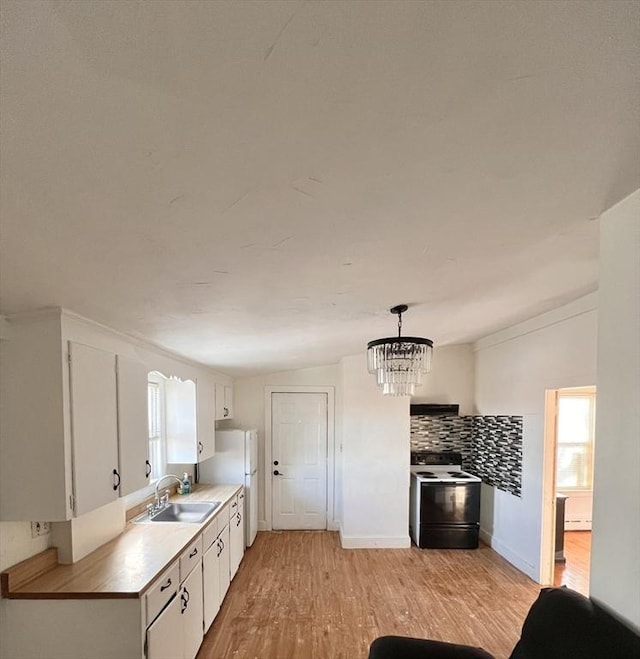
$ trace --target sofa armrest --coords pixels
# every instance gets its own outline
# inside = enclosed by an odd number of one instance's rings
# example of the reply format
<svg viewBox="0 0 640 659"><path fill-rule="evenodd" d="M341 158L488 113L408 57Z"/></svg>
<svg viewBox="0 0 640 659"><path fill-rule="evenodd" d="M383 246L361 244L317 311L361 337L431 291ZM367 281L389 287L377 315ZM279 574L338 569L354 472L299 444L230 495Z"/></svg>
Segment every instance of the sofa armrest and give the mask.
<svg viewBox="0 0 640 659"><path fill-rule="evenodd" d="M494 657L480 648L432 640L395 636L383 636L374 640L370 647L369 659L494 659Z"/></svg>

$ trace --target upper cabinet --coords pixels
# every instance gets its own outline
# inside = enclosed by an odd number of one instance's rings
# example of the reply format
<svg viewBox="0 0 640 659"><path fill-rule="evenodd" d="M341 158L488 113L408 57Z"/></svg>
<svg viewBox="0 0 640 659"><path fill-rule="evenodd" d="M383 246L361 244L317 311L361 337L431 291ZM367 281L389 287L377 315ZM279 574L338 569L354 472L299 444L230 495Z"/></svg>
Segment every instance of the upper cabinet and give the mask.
<svg viewBox="0 0 640 659"><path fill-rule="evenodd" d="M213 456L215 452L215 384L211 381L202 378L197 380L196 395L197 423L197 462L201 462Z"/></svg>
<svg viewBox="0 0 640 659"><path fill-rule="evenodd" d="M3 421L0 445L2 456L0 476L0 515L2 520L32 520L63 521L95 509L116 500L120 493L121 471L129 472L128 455L118 452L125 435L118 435L131 425L132 413L124 406L119 424L117 362L116 353L72 340L66 340L61 315L52 313L14 323L10 338L2 343L2 372L0 397ZM146 380L138 381L137 391L127 382L128 395L141 397L146 416ZM127 404L134 404L133 398L127 397Z"/></svg>
<svg viewBox="0 0 640 659"><path fill-rule="evenodd" d="M196 382L170 377L165 382L166 437L167 443L167 462L173 464L193 464L207 459L215 453L214 389L212 384L201 378Z"/></svg>
<svg viewBox="0 0 640 659"><path fill-rule="evenodd" d="M215 419L218 420L228 419L233 417L233 389L231 385L227 385L216 383L215 388Z"/></svg>
<svg viewBox="0 0 640 659"><path fill-rule="evenodd" d="M27 317L9 319L8 337L0 342L0 413L2 420L0 439L0 521L64 521L91 511L148 485L152 469L164 469L162 464L154 466L149 455L148 373L157 362L169 370L174 366L165 356L157 357L153 351L134 346L120 335L58 309ZM193 464L211 457L215 450L215 383L206 371L175 361L176 372L193 374L193 380L167 378L165 406L168 462Z"/></svg>
<svg viewBox="0 0 640 659"><path fill-rule="evenodd" d="M118 499L120 479L118 460L118 441L116 385L116 356L106 351L69 341L71 430L75 503L75 514L81 515Z"/></svg>
<svg viewBox="0 0 640 659"><path fill-rule="evenodd" d="M147 393L148 381L147 366L142 362L118 354L116 358L117 374L118 438L118 448L120 476L120 495L125 496L148 485L152 470L149 455L148 397Z"/></svg>

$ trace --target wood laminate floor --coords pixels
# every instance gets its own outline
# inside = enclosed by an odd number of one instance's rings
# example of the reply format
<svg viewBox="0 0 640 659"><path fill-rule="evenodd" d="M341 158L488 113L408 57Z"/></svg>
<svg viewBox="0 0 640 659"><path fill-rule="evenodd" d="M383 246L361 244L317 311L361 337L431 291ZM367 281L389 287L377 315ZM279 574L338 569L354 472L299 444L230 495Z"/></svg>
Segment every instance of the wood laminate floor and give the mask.
<svg viewBox="0 0 640 659"><path fill-rule="evenodd" d="M555 563L554 586L564 585L585 595L589 596L589 575L590 565L591 531L564 531L564 552L566 563Z"/></svg>
<svg viewBox="0 0 640 659"><path fill-rule="evenodd" d="M366 659L370 642L379 635L394 634L429 638L481 646L500 659L508 657L518 638L525 615L541 588L484 544L478 550L420 550L414 547L406 549L343 550L336 532L260 532L253 546L248 550L220 611L201 647L196 659Z"/></svg>

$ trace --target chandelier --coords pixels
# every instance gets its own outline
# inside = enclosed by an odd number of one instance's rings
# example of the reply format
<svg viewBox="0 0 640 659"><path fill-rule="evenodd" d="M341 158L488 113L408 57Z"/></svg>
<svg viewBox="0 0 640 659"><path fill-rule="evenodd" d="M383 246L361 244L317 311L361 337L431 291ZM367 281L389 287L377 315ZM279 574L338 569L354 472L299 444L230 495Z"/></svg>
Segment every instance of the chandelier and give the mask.
<svg viewBox="0 0 640 659"><path fill-rule="evenodd" d="M367 343L367 352L368 372L376 375L378 386L383 387L383 395L400 396L410 396L414 394L415 386L421 384L423 374L430 372L433 343L430 339L401 336L402 320L402 314L408 309L408 305L399 305L389 309L392 314L398 315L398 336L374 340Z"/></svg>

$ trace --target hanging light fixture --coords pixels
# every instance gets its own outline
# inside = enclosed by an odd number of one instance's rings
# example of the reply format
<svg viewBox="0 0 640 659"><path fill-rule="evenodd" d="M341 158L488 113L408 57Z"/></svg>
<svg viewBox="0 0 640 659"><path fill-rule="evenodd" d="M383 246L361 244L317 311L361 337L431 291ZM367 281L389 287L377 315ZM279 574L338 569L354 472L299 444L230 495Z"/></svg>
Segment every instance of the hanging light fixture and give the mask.
<svg viewBox="0 0 640 659"><path fill-rule="evenodd" d="M390 309L390 313L398 315L398 336L370 341L367 346L368 372L376 375L378 385L382 387L384 395L401 396L410 396L414 394L415 386L421 384L423 374L430 372L433 343L430 339L401 336L402 320L402 314L408 310L408 305L399 305Z"/></svg>

